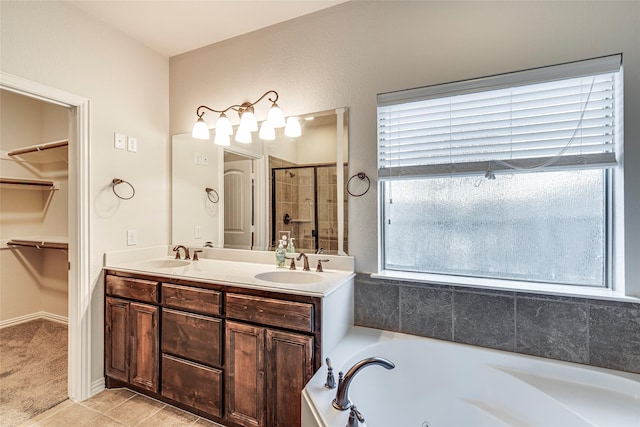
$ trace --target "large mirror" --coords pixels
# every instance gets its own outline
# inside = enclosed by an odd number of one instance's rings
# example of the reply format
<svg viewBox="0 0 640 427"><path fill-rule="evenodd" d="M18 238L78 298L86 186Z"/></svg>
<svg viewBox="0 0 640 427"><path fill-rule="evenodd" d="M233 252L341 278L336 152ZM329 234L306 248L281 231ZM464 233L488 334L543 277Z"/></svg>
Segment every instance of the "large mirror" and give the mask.
<svg viewBox="0 0 640 427"><path fill-rule="evenodd" d="M292 239L297 252L316 252L321 249L328 254L348 254L346 183L348 179L348 116L346 107L299 116L303 134L297 138L290 138L278 133L275 141L260 141L255 134L252 144L240 144L232 141L231 146L221 147L208 140L193 139L190 134L174 135L172 139L172 243L242 249L273 250L283 234Z"/></svg>

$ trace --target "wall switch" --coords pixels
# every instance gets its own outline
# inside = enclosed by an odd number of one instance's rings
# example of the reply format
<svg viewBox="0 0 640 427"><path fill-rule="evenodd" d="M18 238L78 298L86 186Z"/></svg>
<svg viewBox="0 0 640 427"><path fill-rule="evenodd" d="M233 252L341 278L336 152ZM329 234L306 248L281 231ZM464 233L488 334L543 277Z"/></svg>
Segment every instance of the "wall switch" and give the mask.
<svg viewBox="0 0 640 427"><path fill-rule="evenodd" d="M206 166L208 165L208 155L205 153L203 153L202 156L202 164Z"/></svg>
<svg viewBox="0 0 640 427"><path fill-rule="evenodd" d="M127 150L130 152L137 152L137 138L130 136L127 139Z"/></svg>
<svg viewBox="0 0 640 427"><path fill-rule="evenodd" d="M201 227L200 225L196 225L195 227L194 225L194 238L196 239L200 239L201 237Z"/></svg>
<svg viewBox="0 0 640 427"><path fill-rule="evenodd" d="M117 149L123 149L123 151L126 147L126 135L118 133L114 133L114 147Z"/></svg>
<svg viewBox="0 0 640 427"><path fill-rule="evenodd" d="M127 244L128 246L132 246L137 244L137 230L127 230Z"/></svg>
<svg viewBox="0 0 640 427"><path fill-rule="evenodd" d="M202 163L202 156L200 152L194 152L194 164L197 165L201 165Z"/></svg>

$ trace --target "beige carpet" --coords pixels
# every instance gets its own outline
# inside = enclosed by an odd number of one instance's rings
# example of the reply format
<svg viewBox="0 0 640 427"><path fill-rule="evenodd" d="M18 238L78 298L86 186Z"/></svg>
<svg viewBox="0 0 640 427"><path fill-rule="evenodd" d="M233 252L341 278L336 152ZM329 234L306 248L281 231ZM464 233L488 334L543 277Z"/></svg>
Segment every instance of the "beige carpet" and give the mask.
<svg viewBox="0 0 640 427"><path fill-rule="evenodd" d="M67 399L67 326L56 322L40 319L0 329L0 426L5 427L16 426Z"/></svg>

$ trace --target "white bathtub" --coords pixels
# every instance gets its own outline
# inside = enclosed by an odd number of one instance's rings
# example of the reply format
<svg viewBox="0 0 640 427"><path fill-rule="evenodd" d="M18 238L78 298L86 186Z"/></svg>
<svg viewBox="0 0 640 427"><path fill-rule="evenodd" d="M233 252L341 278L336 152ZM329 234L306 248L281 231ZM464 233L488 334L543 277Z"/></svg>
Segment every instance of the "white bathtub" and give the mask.
<svg viewBox="0 0 640 427"><path fill-rule="evenodd" d="M388 359L397 365L394 370L387 370L380 366L368 366L358 373L350 386L349 397L362 413L367 427L521 426L560 427L581 426L640 427L640 375L494 350L372 329L354 327L330 354L337 382L338 371L346 372L354 363L365 358L376 356ZM324 388L327 370L326 364L316 374L304 389L302 397L302 427L346 427L349 411L338 411L330 405L337 391Z"/></svg>

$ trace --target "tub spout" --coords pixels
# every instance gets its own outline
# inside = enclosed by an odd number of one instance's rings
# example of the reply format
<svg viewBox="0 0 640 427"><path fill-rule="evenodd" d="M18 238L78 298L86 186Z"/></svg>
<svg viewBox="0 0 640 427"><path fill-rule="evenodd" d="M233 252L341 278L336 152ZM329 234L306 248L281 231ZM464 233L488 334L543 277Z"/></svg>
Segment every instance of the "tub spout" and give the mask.
<svg viewBox="0 0 640 427"><path fill-rule="evenodd" d="M337 389L336 397L333 401L333 407L339 410L346 410L350 408L350 404L348 394L349 387L353 379L359 371L370 365L378 365L390 370L396 367L393 363L386 359L378 357L372 357L361 360L351 367L343 377L342 371L339 374L339 379Z"/></svg>

